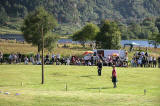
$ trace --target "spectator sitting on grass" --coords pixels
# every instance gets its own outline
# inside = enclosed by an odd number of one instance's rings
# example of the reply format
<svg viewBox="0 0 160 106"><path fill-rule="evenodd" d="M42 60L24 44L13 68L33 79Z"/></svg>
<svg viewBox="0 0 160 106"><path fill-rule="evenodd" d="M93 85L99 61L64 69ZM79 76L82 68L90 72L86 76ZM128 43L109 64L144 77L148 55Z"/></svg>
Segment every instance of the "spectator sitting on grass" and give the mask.
<svg viewBox="0 0 160 106"><path fill-rule="evenodd" d="M70 60L71 59L67 58L66 63L66 65L70 65Z"/></svg>

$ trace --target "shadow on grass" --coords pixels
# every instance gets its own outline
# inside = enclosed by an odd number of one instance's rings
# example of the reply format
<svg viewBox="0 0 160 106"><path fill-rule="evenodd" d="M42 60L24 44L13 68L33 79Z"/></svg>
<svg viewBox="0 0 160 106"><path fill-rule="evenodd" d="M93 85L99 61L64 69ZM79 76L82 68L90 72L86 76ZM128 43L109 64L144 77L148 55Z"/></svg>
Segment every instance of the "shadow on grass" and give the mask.
<svg viewBox="0 0 160 106"><path fill-rule="evenodd" d="M16 85L0 85L0 87L4 87L13 86L18 86Z"/></svg>
<svg viewBox="0 0 160 106"><path fill-rule="evenodd" d="M21 84L22 83L18 84L11 84L9 85L5 84L7 85L3 84L5 85L0 85L0 87L9 87L22 86L32 86L43 85L40 83L25 83Z"/></svg>
<svg viewBox="0 0 160 106"><path fill-rule="evenodd" d="M99 87L95 88L86 88L89 89L112 89L114 87L105 87L97 88Z"/></svg>
<svg viewBox="0 0 160 106"><path fill-rule="evenodd" d="M98 76L96 75L86 75L82 76L79 77L87 77Z"/></svg>
<svg viewBox="0 0 160 106"><path fill-rule="evenodd" d="M70 75L66 75L61 73L54 73L51 75L56 76L68 76Z"/></svg>
<svg viewBox="0 0 160 106"><path fill-rule="evenodd" d="M33 85L31 86L35 85L33 86L42 85L41 83L40 83L27 83L23 85Z"/></svg>

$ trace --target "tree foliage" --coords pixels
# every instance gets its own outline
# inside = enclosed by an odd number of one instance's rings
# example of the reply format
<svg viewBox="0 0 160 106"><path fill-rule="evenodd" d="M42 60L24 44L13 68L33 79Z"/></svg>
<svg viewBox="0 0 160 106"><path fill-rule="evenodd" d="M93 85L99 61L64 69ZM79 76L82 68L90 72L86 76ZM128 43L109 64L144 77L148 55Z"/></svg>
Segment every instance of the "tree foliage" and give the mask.
<svg viewBox="0 0 160 106"><path fill-rule="evenodd" d="M122 39L148 39L153 35L151 34L158 33L158 29L155 24L155 19L153 18L145 18L145 19L139 22L131 22L127 24L128 25L119 22L118 25L122 34Z"/></svg>
<svg viewBox="0 0 160 106"><path fill-rule="evenodd" d="M159 0L0 0L0 9L3 8L3 11L1 11L0 16L15 17L22 18L26 16L29 12L35 10L36 7L41 5L56 18L61 25L59 26L55 32L61 34L72 34L75 30L74 31L75 27L77 29L82 27L87 22L92 22L96 24L98 24L101 20L106 19L113 20L117 20L123 24L124 26L123 32L121 29L122 37L122 39L148 39L148 37L152 35L155 30L155 33L157 29L156 27L152 25L155 24L152 19L147 19L147 17L153 18L154 19L159 16L160 12L160 4ZM1 18L4 24L4 19L6 23L6 18Z"/></svg>
<svg viewBox="0 0 160 106"><path fill-rule="evenodd" d="M124 21L131 20L136 19L134 20L142 19L146 17L155 16L159 16L160 12L160 4L159 0L110 0L0 0L0 7L4 8L8 16L13 17L24 17L28 12L33 11L36 7L41 5L45 7L48 11L53 13L53 14L60 23L83 23L87 21L95 21L105 19L118 19L124 22Z"/></svg>
<svg viewBox="0 0 160 106"><path fill-rule="evenodd" d="M102 22L100 26L100 31L96 37L96 41L98 48L109 49L119 49L120 47L121 36L121 32L119 30L117 23L112 21L106 20Z"/></svg>
<svg viewBox="0 0 160 106"><path fill-rule="evenodd" d="M38 50L39 52L42 46L42 31L44 36L48 33L48 31L54 30L52 29L54 28L56 24L56 20L54 19L52 15L51 15L46 11L45 10L43 7L38 7L40 8L36 8L36 10L32 12L31 12L25 17L23 25L21 28L21 29L23 33L23 35L25 39L28 43L32 43L34 45L38 46ZM47 46L49 46L48 44Z"/></svg>
<svg viewBox="0 0 160 106"><path fill-rule="evenodd" d="M89 23L87 25L83 27L80 31L76 32L73 36L73 40L78 41L80 41L83 46L85 45L83 44L87 41L94 41L94 40L96 36L99 31L98 25L97 27L95 24Z"/></svg>
<svg viewBox="0 0 160 106"><path fill-rule="evenodd" d="M154 45L156 49L158 44L159 46L160 42L160 17L156 19L155 22L155 26L157 27L158 31L152 34L150 38L148 39L152 41L151 43L154 44Z"/></svg>
<svg viewBox="0 0 160 106"><path fill-rule="evenodd" d="M156 19L155 24L159 31L160 33L160 17Z"/></svg>
<svg viewBox="0 0 160 106"><path fill-rule="evenodd" d="M0 7L0 25L4 25L8 20L8 17L6 13L4 8L2 7Z"/></svg>
<svg viewBox="0 0 160 106"><path fill-rule="evenodd" d="M54 51L53 50L56 46L58 39L59 38L55 35L54 35L51 31L47 33L45 37L44 47L50 52Z"/></svg>

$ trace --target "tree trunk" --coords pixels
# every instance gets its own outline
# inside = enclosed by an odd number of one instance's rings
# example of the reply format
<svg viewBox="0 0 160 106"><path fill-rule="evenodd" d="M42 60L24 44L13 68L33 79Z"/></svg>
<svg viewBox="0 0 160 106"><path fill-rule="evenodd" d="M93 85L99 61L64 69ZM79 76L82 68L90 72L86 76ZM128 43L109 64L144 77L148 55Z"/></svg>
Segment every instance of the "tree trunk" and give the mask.
<svg viewBox="0 0 160 106"><path fill-rule="evenodd" d="M157 49L157 43L155 41L154 48Z"/></svg>
<svg viewBox="0 0 160 106"><path fill-rule="evenodd" d="M38 44L38 52L42 51L41 50L40 44Z"/></svg>

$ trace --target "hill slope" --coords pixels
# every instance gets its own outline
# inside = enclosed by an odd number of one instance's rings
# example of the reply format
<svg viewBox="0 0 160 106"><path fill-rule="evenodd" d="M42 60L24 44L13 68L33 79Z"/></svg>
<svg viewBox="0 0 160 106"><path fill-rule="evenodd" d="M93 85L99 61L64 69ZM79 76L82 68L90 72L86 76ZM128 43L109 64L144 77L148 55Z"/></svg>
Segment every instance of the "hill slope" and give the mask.
<svg viewBox="0 0 160 106"><path fill-rule="evenodd" d="M156 17L160 16L160 4L159 0L1 0L0 3L0 12L1 10L0 17L0 22L1 24L7 21L7 17L14 18L22 18L29 12L35 9L36 7L41 5L45 7L49 12L53 14L60 24L69 25L74 25L78 28L82 26L87 22L91 21L95 23L99 23L101 20L106 19L110 19L119 20L124 23L130 22L131 20L138 21L145 19L143 18L152 17ZM69 31L74 32L73 31L75 30L72 30L67 27ZM61 29L65 29L65 26L64 28Z"/></svg>

